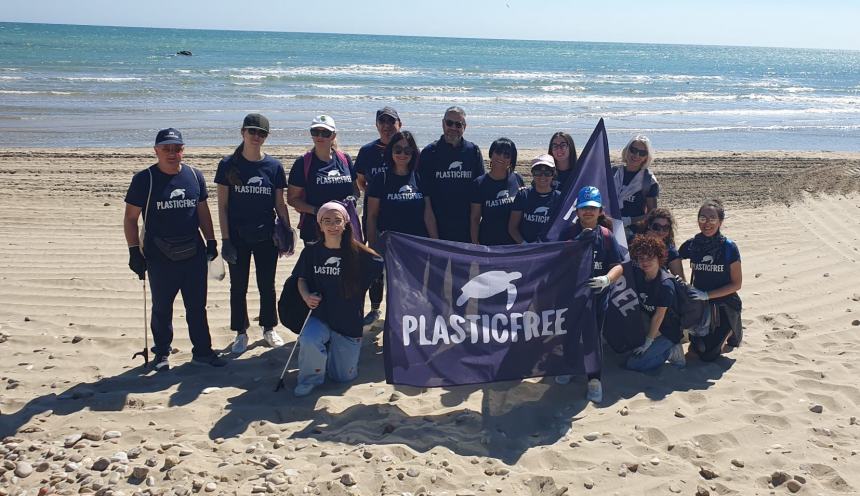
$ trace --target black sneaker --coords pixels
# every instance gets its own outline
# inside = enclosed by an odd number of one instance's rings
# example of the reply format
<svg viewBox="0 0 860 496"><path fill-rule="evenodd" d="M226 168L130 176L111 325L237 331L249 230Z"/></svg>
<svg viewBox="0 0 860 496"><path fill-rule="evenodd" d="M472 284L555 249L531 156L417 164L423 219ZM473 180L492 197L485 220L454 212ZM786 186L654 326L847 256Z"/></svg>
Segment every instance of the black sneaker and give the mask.
<svg viewBox="0 0 860 496"><path fill-rule="evenodd" d="M208 365L214 367L224 367L227 363L226 361L216 354L213 353L212 355L204 356L193 356L191 362L199 365Z"/></svg>
<svg viewBox="0 0 860 496"><path fill-rule="evenodd" d="M169 355L156 355L154 360L152 364L152 368L157 372L161 372L168 371L170 368L169 359Z"/></svg>

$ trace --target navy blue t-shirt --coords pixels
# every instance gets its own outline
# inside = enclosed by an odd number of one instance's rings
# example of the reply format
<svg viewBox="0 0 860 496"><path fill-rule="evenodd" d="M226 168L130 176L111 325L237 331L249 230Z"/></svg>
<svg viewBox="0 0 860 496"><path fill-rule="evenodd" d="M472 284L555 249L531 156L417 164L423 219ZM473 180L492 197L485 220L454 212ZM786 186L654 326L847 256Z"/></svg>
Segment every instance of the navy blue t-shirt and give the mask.
<svg viewBox="0 0 860 496"><path fill-rule="evenodd" d="M479 242L483 245L495 245L512 244L513 242L508 231L508 226L511 210L515 201L517 194L524 184L522 177L515 172L510 172L505 179L497 180L490 177L489 173L482 175L474 181L471 197L471 204L481 204L481 219L479 227Z"/></svg>
<svg viewBox="0 0 860 496"><path fill-rule="evenodd" d="M420 175L416 173L397 175L391 169L375 175L368 186L367 196L379 199L379 209L377 227L379 231L392 231L421 236L428 236L424 220L425 202Z"/></svg>
<svg viewBox="0 0 860 496"><path fill-rule="evenodd" d="M286 186L286 176L283 166L279 160L268 155L264 156L261 160L253 162L247 160L240 154L224 157L219 164L215 176L215 183L227 186L229 192L227 212L231 234L231 238L235 236L240 226L257 226L265 224L274 225L274 211L277 190L283 190ZM235 168L240 184L230 184L229 173L231 168Z"/></svg>
<svg viewBox="0 0 860 496"><path fill-rule="evenodd" d="M359 292L350 298L345 298L341 282L342 260L342 249L327 249L322 242L306 244L291 274L305 279L311 292L319 293L322 298L319 306L311 314L321 320L338 333L349 337L358 338L362 336L363 326L363 313L365 294L371 283L382 274L383 260L360 250L359 258L361 266L359 272L361 279Z"/></svg>
<svg viewBox="0 0 860 496"><path fill-rule="evenodd" d="M557 175L553 182L553 188L559 190L562 194L566 193L566 188L572 187L572 183L568 184L567 181L572 176L576 177L575 172L578 169L575 167L570 167L572 168L562 171L557 169Z"/></svg>
<svg viewBox="0 0 860 496"><path fill-rule="evenodd" d="M681 258L679 253L676 247L672 244L667 244L667 264L677 259Z"/></svg>
<svg viewBox="0 0 860 496"><path fill-rule="evenodd" d="M472 182L484 173L483 157L478 145L462 139L460 146L455 148L441 138L423 148L420 157L420 172L424 180L425 195L431 198L433 209L441 239L455 241L470 242L469 228Z"/></svg>
<svg viewBox="0 0 860 496"><path fill-rule="evenodd" d="M690 259L690 266L692 273L692 283L694 287L704 291L710 291L725 286L731 282L730 265L741 260L738 247L733 241L727 238L718 253L712 254L701 253L691 249L694 238L684 242L678 251L682 259Z"/></svg>
<svg viewBox="0 0 860 496"><path fill-rule="evenodd" d="M308 204L318 207L329 201L341 200L354 195L356 175L349 155L345 155L347 163L341 163L336 153L332 153L332 159L328 162L324 162L317 157L315 153L311 152L311 161L306 181L304 170L304 157L298 157L289 173L288 184L294 186L304 188L305 200ZM314 215L303 215L301 230L302 239L317 239L316 219Z"/></svg>
<svg viewBox="0 0 860 496"><path fill-rule="evenodd" d="M524 240L531 243L537 241L538 237L548 224L551 216L561 202L561 192L555 189L545 194L538 193L533 186L518 192L511 210L522 212L522 219L519 226L519 231Z"/></svg>
<svg viewBox="0 0 860 496"><path fill-rule="evenodd" d="M613 266L621 263L622 259L621 249L611 231L598 225L599 234L593 237L592 243L593 255L593 266L592 277L596 277L606 275ZM582 228L578 221L561 235L560 240L570 240L574 239L582 233Z"/></svg>
<svg viewBox="0 0 860 496"><path fill-rule="evenodd" d="M682 335L680 327L680 322L675 311L676 303L676 296L674 284L669 277L664 277L662 269L657 277L650 281L645 281L644 272L636 266L636 281L641 306L644 312L650 317L654 315L657 307L666 307L667 311L661 324L660 333L674 343L680 342Z"/></svg>
<svg viewBox="0 0 860 496"><path fill-rule="evenodd" d="M382 144L381 140L377 139L372 142L365 145L360 148L354 163L355 167L356 173L364 176L368 188L372 178L379 173L387 169L387 165L384 161L384 153L386 145ZM363 217L366 218L367 210L367 196L365 193L364 200L364 204Z"/></svg>
<svg viewBox="0 0 860 496"><path fill-rule="evenodd" d="M153 236L162 237L176 237L196 235L200 227L197 209L198 203L208 198L204 177L199 170L183 163L177 175L169 175L161 172L155 164L137 173L133 177L125 198L126 203L139 207L143 210L146 233L145 247L153 245L149 242ZM150 189L150 171L152 175L152 189L148 211L145 210Z"/></svg>
<svg viewBox="0 0 860 496"><path fill-rule="evenodd" d="M621 215L624 217L639 217L645 214L645 197L652 198L657 198L659 195L659 184L655 183L648 188L646 193L643 197L643 193L640 189L633 194L625 198L618 198L622 202ZM636 173L624 169L622 183L627 186ZM650 182L651 173L648 169L644 169L645 176L642 181Z"/></svg>

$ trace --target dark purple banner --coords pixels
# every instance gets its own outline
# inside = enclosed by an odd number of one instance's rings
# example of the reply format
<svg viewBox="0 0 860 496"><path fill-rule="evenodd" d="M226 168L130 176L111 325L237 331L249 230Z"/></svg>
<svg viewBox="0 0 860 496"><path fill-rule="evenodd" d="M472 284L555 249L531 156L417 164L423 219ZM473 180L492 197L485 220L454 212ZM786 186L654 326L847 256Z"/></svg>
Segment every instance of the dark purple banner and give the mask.
<svg viewBox="0 0 860 496"><path fill-rule="evenodd" d="M389 383L425 387L473 384L551 375L584 373L586 360L593 364L597 359L600 340L596 328L592 294L587 284L592 268L590 240L490 247L429 239L389 232L385 237L387 297L384 339L386 378Z"/></svg>

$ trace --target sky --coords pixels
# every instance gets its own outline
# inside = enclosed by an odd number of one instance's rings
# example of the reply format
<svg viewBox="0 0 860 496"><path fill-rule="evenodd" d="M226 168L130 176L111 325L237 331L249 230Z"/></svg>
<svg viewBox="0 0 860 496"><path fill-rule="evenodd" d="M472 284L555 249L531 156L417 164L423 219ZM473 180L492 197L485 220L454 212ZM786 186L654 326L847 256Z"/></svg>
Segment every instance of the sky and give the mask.
<svg viewBox="0 0 860 496"><path fill-rule="evenodd" d="M292 0L74 0L28 0L24 2L0 0L0 21L123 26L372 34L513 39L793 47L860 50L860 0L650 0L597 0L590 2L578 0L488 0L442 1L412 0L400 3L374 0L322 0L299 2Z"/></svg>

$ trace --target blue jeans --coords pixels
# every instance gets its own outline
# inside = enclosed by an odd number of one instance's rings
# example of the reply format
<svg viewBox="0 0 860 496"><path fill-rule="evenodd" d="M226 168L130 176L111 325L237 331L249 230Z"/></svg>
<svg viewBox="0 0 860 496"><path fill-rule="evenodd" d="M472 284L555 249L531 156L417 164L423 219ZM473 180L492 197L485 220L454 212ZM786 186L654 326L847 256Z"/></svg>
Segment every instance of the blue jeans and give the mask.
<svg viewBox="0 0 860 496"><path fill-rule="evenodd" d="M299 344L298 363L299 367L297 384L302 385L308 385L317 386L323 383L327 374L330 379L336 382L348 382L354 380L358 374L358 364L362 342L361 338L354 338L343 335L333 330L323 321L311 316L308 320L299 338Z"/></svg>
<svg viewBox="0 0 860 496"><path fill-rule="evenodd" d="M655 339L651 346L641 355L631 355L628 359L626 365L627 369L643 372L656 369L666 362L675 343L661 335Z"/></svg>

